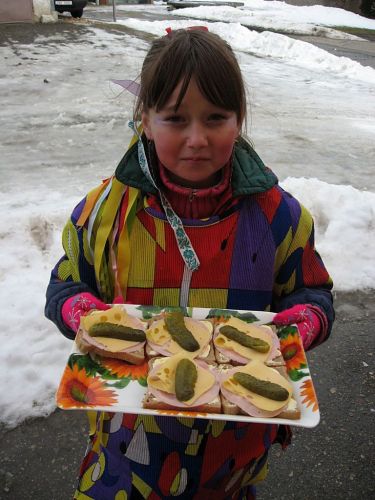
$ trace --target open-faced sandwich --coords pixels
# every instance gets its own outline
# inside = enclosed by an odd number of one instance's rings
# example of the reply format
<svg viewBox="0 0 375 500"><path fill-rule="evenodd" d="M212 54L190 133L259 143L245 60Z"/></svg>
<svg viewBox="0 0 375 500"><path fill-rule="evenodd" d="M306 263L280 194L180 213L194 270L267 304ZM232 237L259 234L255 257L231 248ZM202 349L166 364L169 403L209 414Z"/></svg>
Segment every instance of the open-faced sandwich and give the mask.
<svg viewBox="0 0 375 500"><path fill-rule="evenodd" d="M147 380L148 388L147 392L143 401L143 407L150 409L169 409L188 411L198 411L208 413L221 413L221 401L219 393L220 385L218 379L218 374L215 367L195 358L190 357L182 353L168 357L153 358L150 362L150 368Z"/></svg>
<svg viewBox="0 0 375 500"><path fill-rule="evenodd" d="M213 355L212 342L213 326L210 321L201 321L189 317L185 317L182 312L178 311L163 313L161 318L152 321L146 332L147 344L147 353L149 357L157 356L161 355L166 356L172 356L178 353L184 352L191 357L209 360Z"/></svg>
<svg viewBox="0 0 375 500"><path fill-rule="evenodd" d="M80 326L76 338L76 342L82 352L91 352L104 357L109 357L123 360L133 364L142 364L145 360L145 348L146 336L145 332L147 325L137 318L128 314L124 308L119 305L104 311L95 310L85 316L81 316Z"/></svg>
<svg viewBox="0 0 375 500"><path fill-rule="evenodd" d="M271 327L264 325L260 326L248 323L236 317L232 316L224 322L217 325L214 332L213 341L215 350L216 360L219 363L229 363L233 365L247 364L251 360L273 365L284 364L280 351L280 343L276 334Z"/></svg>
<svg viewBox="0 0 375 500"><path fill-rule="evenodd" d="M284 374L284 367L276 368L271 368L258 361L252 361L245 365L234 367L227 365L222 365L220 378L222 405L223 413L235 415L236 414L242 414L260 418L271 418L276 417L290 419L296 419L300 418L300 411L294 398L291 384Z"/></svg>

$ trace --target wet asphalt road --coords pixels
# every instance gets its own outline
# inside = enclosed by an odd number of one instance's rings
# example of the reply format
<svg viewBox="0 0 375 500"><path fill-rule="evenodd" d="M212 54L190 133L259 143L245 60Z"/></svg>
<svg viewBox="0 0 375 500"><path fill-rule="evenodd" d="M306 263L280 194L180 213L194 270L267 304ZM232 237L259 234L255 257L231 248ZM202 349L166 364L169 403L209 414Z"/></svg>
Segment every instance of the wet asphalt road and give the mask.
<svg viewBox="0 0 375 500"><path fill-rule="evenodd" d="M375 293L340 294L336 299L337 318L330 340L307 355L320 406L321 422L315 429L294 428L294 442L285 452L276 444L271 451L269 478L258 488L258 500L328 500L355 499L362 500L375 498L375 396L375 338L374 333L375 311ZM79 466L86 447L87 422L85 413L80 411L57 411L47 418L33 419L12 430L0 429L0 499L9 500L35 499L40 500L65 500L72 498Z"/></svg>
<svg viewBox="0 0 375 500"><path fill-rule="evenodd" d="M292 445L283 453L277 445L271 452L271 472L266 482L259 487L259 500L327 500L356 499L361 500L375 498L375 395L375 337L374 333L375 311L375 292L367 293L339 294L336 299L337 318L331 339L309 354L309 363L320 405L321 419L319 426L313 429L296 429ZM0 427L0 500L65 500L72 498L79 466L86 446L87 423L85 412L65 412L58 410L47 418L32 419L12 430ZM0 31L0 44L15 40L30 44L39 33L47 34L61 28L79 41L79 25L64 20L57 25L2 25ZM370 60L374 62L374 43L364 42L370 53ZM82 20L79 24L82 30L86 21ZM351 46L346 40L344 45Z"/></svg>

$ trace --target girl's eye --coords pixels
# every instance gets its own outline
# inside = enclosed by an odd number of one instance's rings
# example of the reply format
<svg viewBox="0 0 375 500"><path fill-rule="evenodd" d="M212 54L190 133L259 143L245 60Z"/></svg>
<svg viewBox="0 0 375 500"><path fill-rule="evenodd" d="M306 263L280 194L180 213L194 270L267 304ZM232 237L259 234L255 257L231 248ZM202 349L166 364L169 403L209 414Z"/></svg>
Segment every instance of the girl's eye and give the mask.
<svg viewBox="0 0 375 500"><path fill-rule="evenodd" d="M165 116L164 120L171 123L179 123L183 122L183 117L179 115L170 115L166 117Z"/></svg>
<svg viewBox="0 0 375 500"><path fill-rule="evenodd" d="M226 118L223 114L217 113L215 113L209 116L209 121L221 121L226 119Z"/></svg>

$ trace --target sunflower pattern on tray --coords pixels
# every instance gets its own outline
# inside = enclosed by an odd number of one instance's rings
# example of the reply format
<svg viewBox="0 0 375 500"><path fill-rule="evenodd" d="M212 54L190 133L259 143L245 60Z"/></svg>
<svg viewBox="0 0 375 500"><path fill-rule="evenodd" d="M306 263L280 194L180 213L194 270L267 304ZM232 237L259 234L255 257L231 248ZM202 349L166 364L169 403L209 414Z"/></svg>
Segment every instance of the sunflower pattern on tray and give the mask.
<svg viewBox="0 0 375 500"><path fill-rule="evenodd" d="M125 388L130 382L135 380L143 387L147 387L147 377L148 367L146 362L141 365L131 365L119 360L108 358L97 361L88 354L83 355L74 353L70 355L67 366L65 368L59 388L57 392L56 397L60 407L67 409L72 408L87 408L101 406L112 406L118 404L118 399L117 390Z"/></svg>
<svg viewBox="0 0 375 500"><path fill-rule="evenodd" d="M280 341L281 352L286 364L288 375L292 381L296 382L306 377L310 377L305 352L302 346L302 342L296 326L291 326L289 325L278 330L278 334ZM300 386L300 395L302 399L302 404L306 405L306 407L311 407L312 412L317 412L319 408L318 407L317 398L311 378L307 378Z"/></svg>

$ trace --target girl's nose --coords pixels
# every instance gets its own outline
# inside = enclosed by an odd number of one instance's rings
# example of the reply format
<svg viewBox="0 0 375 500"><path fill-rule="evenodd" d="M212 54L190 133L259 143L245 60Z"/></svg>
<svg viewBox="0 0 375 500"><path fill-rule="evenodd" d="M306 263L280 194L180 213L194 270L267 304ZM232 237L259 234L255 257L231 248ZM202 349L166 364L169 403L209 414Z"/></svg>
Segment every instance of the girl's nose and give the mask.
<svg viewBox="0 0 375 500"><path fill-rule="evenodd" d="M204 126L196 122L192 122L188 130L187 141L187 146L194 149L198 149L207 146L208 142L207 137L207 132Z"/></svg>

